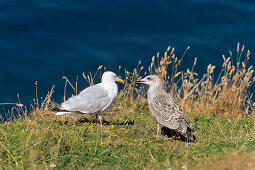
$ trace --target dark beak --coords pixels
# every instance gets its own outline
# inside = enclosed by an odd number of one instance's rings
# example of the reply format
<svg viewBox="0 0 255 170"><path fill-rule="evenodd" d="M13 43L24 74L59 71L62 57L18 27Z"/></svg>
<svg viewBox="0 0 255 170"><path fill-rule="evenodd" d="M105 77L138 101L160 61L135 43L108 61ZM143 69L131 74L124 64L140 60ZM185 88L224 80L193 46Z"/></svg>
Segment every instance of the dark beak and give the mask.
<svg viewBox="0 0 255 170"><path fill-rule="evenodd" d="M146 82L142 79L138 79L136 83L139 84L145 83Z"/></svg>

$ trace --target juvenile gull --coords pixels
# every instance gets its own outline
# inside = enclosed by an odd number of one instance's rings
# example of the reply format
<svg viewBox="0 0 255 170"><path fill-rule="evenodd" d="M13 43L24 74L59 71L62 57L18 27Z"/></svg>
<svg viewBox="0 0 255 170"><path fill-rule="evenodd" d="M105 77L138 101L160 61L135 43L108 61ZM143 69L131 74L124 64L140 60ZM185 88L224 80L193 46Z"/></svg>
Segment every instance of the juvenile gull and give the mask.
<svg viewBox="0 0 255 170"><path fill-rule="evenodd" d="M159 135L159 131L160 127L159 124L168 128L171 130L176 132L191 141L196 138L192 135L196 133L195 132L190 126L181 107L175 99L167 93L164 91L161 79L157 76L153 75L150 75L142 79L138 80L137 79L137 83L143 83L149 85L148 96L147 94L148 99L148 103L150 112L154 119L156 119L157 123L157 132L156 137L160 136Z"/></svg>
<svg viewBox="0 0 255 170"><path fill-rule="evenodd" d="M108 71L103 73L101 83L91 86L86 88L77 95L70 98L66 101L61 104L59 108L53 108L52 110L58 112L54 114L57 115L61 115L70 113L75 112L86 114L99 113L99 120L102 127L102 121L101 112L103 111L111 105L115 100L117 96L118 90L117 84L114 82L117 81L123 84L125 84L123 80L117 77L115 73Z"/></svg>

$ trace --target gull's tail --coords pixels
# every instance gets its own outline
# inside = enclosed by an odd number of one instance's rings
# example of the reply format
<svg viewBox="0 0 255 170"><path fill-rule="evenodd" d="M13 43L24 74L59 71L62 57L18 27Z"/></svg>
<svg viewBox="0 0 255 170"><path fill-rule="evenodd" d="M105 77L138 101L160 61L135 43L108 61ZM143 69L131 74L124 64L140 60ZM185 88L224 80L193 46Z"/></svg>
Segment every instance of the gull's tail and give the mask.
<svg viewBox="0 0 255 170"><path fill-rule="evenodd" d="M71 112L64 110L62 110L58 108L52 108L51 111L56 111L55 115L59 116L62 115L71 113Z"/></svg>
<svg viewBox="0 0 255 170"><path fill-rule="evenodd" d="M195 143L198 142L198 141L195 135L193 134L196 134L196 131L192 129L189 127L188 126L187 133L187 137L188 141Z"/></svg>
<svg viewBox="0 0 255 170"><path fill-rule="evenodd" d="M55 115L60 116L60 115L69 114L71 112L56 112Z"/></svg>

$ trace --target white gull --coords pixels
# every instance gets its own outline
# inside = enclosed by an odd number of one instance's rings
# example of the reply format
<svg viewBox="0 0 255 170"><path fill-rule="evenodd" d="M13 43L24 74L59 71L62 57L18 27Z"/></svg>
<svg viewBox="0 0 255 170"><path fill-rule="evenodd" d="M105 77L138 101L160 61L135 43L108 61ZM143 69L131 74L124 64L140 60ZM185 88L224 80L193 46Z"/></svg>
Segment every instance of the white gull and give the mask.
<svg viewBox="0 0 255 170"><path fill-rule="evenodd" d="M99 120L102 127L102 121L101 112L105 110L107 108L114 102L116 98L118 93L118 89L117 84L114 82L117 81L124 84L123 80L117 77L115 73L108 71L103 73L101 83L91 86L86 88L77 95L70 98L66 101L62 103L61 104L59 108L54 108L51 110L56 111L55 115L61 115L68 114L74 112L85 114L99 113Z"/></svg>

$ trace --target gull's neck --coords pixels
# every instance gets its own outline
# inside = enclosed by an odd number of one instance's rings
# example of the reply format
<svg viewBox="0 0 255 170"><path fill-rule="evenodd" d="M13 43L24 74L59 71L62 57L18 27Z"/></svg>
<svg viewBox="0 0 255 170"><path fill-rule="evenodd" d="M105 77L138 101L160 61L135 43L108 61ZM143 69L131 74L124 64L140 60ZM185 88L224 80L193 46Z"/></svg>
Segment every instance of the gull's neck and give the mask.
<svg viewBox="0 0 255 170"><path fill-rule="evenodd" d="M117 84L113 81L102 81L101 83L101 87L102 85L105 89L110 90L116 90L117 86Z"/></svg>
<svg viewBox="0 0 255 170"><path fill-rule="evenodd" d="M156 96L165 92L163 87L162 82L157 82L159 83L151 84L149 87L148 94L148 98L150 98Z"/></svg>

